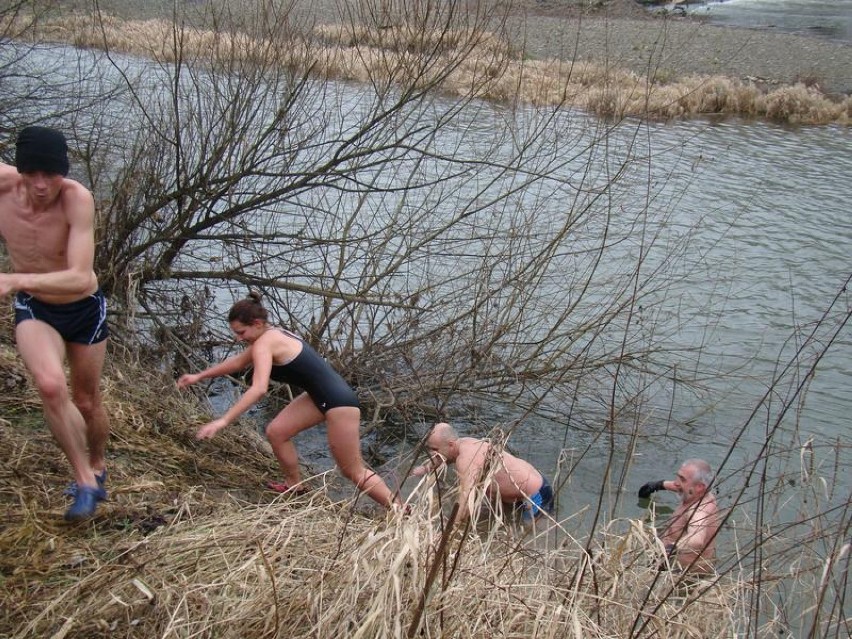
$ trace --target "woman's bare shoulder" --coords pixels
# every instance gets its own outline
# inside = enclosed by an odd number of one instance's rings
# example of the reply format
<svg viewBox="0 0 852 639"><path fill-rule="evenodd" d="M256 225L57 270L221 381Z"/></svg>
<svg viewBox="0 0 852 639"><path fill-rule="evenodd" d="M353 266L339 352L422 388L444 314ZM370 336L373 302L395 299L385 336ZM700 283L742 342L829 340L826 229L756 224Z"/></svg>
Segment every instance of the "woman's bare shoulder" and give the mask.
<svg viewBox="0 0 852 639"><path fill-rule="evenodd" d="M283 360L289 360L295 357L302 350L302 343L300 339L286 331L277 327L270 327L255 343L255 347L259 346L264 349L268 350L272 355L274 360L280 363Z"/></svg>
<svg viewBox="0 0 852 639"><path fill-rule="evenodd" d="M301 340L294 334L287 330L277 326L270 326L261 338L274 343L286 343L301 344Z"/></svg>

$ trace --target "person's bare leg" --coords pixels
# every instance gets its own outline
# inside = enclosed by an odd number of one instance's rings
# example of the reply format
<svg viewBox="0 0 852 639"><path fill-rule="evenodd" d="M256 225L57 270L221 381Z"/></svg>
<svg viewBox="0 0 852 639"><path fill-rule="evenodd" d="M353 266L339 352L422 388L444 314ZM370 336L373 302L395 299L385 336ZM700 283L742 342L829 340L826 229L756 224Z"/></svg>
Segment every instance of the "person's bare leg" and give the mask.
<svg viewBox="0 0 852 639"><path fill-rule="evenodd" d="M71 399L63 367L65 346L59 334L46 323L36 320L25 320L16 326L17 349L32 377L42 400L45 419L53 435L72 467L78 486L98 487L89 459L86 442L86 425L82 415Z"/></svg>
<svg viewBox="0 0 852 639"><path fill-rule="evenodd" d="M377 473L366 466L361 455L360 440L360 409L353 407L337 407L326 412L325 417L328 428L328 437L331 453L342 473L362 491L378 503L386 507L400 502Z"/></svg>
<svg viewBox="0 0 852 639"><path fill-rule="evenodd" d="M319 423L324 419L322 414L308 395L303 393L292 400L268 425L266 429L266 435L280 466L286 483L291 487L297 486L301 481L301 476L297 451L291 440L298 433Z"/></svg>
<svg viewBox="0 0 852 639"><path fill-rule="evenodd" d="M71 372L70 384L72 400L80 412L86 424L86 437L90 464L96 473L102 472L106 467L105 454L110 428L108 417L103 406L100 383L106 352L107 339L94 345L66 344Z"/></svg>

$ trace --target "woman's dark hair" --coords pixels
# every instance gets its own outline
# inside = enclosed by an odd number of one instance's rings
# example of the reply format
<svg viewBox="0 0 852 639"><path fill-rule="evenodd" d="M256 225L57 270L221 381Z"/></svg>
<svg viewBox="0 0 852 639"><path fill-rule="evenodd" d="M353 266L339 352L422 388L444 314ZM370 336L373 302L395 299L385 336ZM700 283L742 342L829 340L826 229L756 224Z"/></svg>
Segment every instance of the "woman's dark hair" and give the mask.
<svg viewBox="0 0 852 639"><path fill-rule="evenodd" d="M268 311L261 305L261 294L256 291L251 291L247 298L239 301L232 306L228 315L228 322L237 321L247 326L256 320L260 320L266 322L268 318Z"/></svg>

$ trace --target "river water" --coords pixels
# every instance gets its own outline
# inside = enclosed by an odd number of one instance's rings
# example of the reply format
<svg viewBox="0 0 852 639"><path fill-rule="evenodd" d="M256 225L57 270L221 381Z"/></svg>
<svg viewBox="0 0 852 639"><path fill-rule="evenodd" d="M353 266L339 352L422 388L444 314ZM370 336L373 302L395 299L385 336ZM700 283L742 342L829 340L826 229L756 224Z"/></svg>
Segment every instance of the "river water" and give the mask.
<svg viewBox="0 0 852 639"><path fill-rule="evenodd" d="M509 443L512 449L552 477L565 481L560 494L560 514L569 515L611 490L612 514L638 516L644 511L633 496L640 483L672 476L682 458L699 456L722 468L718 488L723 505L744 482L743 471L760 453L772 457L779 482L790 473L799 478L803 451L808 451L809 469L825 479L827 502L849 502L852 453L849 442L849 408L852 404L852 338L848 327L831 334L831 329L841 324L852 302L843 290L852 271L852 227L849 204L852 199L852 130L838 127L788 128L755 122L686 122L645 124L629 121L611 129L609 144L616 149L618 137L633 141L641 134L644 158L635 177L624 186L624 207L630 207L631 190L654 191L653 205L667 208L665 232L692 234L685 269L664 293L648 298L646 311L674 326L658 349L701 384L666 383L648 397L641 411L641 437L633 444L625 437L601 430L608 414L586 407L582 427L571 419L526 418ZM490 128L481 124L513 113L481 103L460 130L454 146L492 144ZM322 427L301 434L297 441L304 458L320 472L331 466ZM85 64L62 61L70 50L54 48L41 51L42 80L49 86L49 73L81 73L80 87L88 75ZM411 439L391 445L387 452L395 462L380 470L392 480L398 476L392 464L401 462L414 443ZM334 84L342 103L357 104L365 88ZM804 354L791 373L774 386L772 380L804 343ZM793 397L793 388L805 380L804 392L792 400L792 410L779 420L779 406ZM554 218L563 214L561 193L548 197ZM583 130L596 131L594 119L567 112L561 116L587 123ZM505 408L494 405L480 414L500 421ZM520 107L512 117L535 119L536 109ZM603 473L610 459L624 486ZM827 317L813 342L806 341L822 317ZM827 353L811 371L810 363L830 343ZM541 297L566 293L543 287ZM764 450L768 432L775 429L770 450ZM465 429L465 414L451 419ZM576 462L569 478L566 470Z"/></svg>
<svg viewBox="0 0 852 639"><path fill-rule="evenodd" d="M803 358L777 386L771 382L827 313L827 326L838 329L852 305L852 299L843 290L852 272L852 220L848 204L852 199L852 132L845 127L788 128L762 123L693 121L668 124L625 122L620 130L626 140L640 129L647 138L649 178L657 203L671 209L666 224L693 234L688 273L654 299L647 311L676 326L660 347L671 351L671 362L703 377L700 385L666 385L650 395L640 417L642 435L631 455L628 437L600 433L608 414L585 406L581 419L526 418L510 439L510 448L565 484L561 491L560 513L565 516L598 500L610 457L617 476L608 478L614 492L606 498L611 513L637 517L645 511L633 493L644 481L672 476L683 458L699 456L722 468L718 486L721 504L729 504L744 481L744 473L767 442L767 433L775 428L768 456L773 477L801 476L802 450L814 450L817 472L832 488L831 503L848 502L852 464L847 410L852 404L852 334L847 326L835 336L824 328L804 350ZM322 429L303 434L303 449L320 469L330 467ZM390 454L395 459L381 471L393 481L399 477L394 470L414 443L411 439ZM779 407L804 378L810 381L785 418L778 419ZM495 423L509 418L511 412L495 404L489 414ZM834 343L808 378L815 353L830 341ZM465 414L450 416L463 431L474 426ZM544 297L565 295L559 287L541 290ZM776 496L782 502L789 498L782 485ZM553 198L553 215L559 215L561 201ZM622 472L625 481L619 493L617 482ZM701 355L688 352L701 343ZM484 406L477 425L490 411Z"/></svg>
<svg viewBox="0 0 852 639"><path fill-rule="evenodd" d="M706 253L696 248L696 260L712 261L711 271L699 270L661 303L676 312L684 303L711 309L715 316L703 363L707 370L738 371L710 381L702 391L675 393L649 407L645 427L648 439L639 443L627 487L675 472L677 460L697 455L719 465L768 388L768 382L786 362L852 275L852 217L849 206L852 196L852 132L841 127L789 129L766 124L688 122L652 126L656 170L671 177L665 189L684 192L676 207L675 219L686 225L700 217L700 232L710 246ZM837 485L840 501L849 499L850 450L848 408L852 403L852 330L842 329L832 348L818 366L799 410L784 421L781 438L798 457L798 448L812 438L828 481ZM738 472L764 443L772 408L765 408L748 428L720 476L723 495L737 480ZM518 451L539 462L543 468L553 468L562 450L555 450L547 427L529 428ZM600 462L582 466L576 484L595 486L601 478L588 470L604 466L609 450L602 444L591 452ZM852 296L840 292L840 302L828 315L843 318L852 305ZM685 346L700 336L687 325L672 340ZM842 466L832 470L833 447L840 442ZM775 400L788 393L787 382L772 391ZM625 512L638 512L628 498Z"/></svg>
<svg viewBox="0 0 852 639"><path fill-rule="evenodd" d="M852 42L852 0L712 0L708 2L689 2L685 9L690 14L705 18L713 24L772 29L847 43Z"/></svg>

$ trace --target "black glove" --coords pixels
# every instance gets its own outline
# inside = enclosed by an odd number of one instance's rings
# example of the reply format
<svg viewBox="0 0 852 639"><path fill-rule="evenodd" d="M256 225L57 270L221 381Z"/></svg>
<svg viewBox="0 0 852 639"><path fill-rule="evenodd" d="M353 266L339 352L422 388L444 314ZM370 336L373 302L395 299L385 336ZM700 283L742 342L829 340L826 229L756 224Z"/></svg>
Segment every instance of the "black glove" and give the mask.
<svg viewBox="0 0 852 639"><path fill-rule="evenodd" d="M664 480L660 480L658 481L649 482L641 486L638 492L638 498L649 498L651 494L660 490L664 489Z"/></svg>

